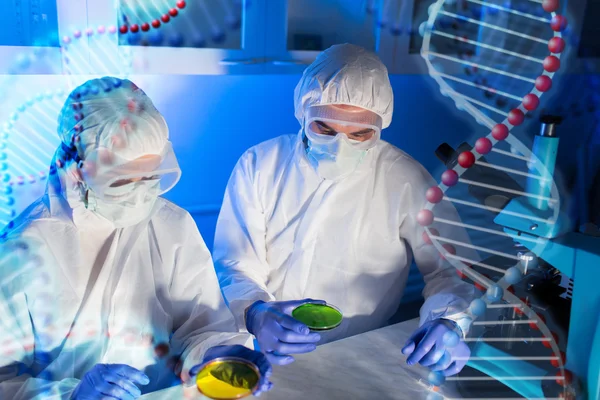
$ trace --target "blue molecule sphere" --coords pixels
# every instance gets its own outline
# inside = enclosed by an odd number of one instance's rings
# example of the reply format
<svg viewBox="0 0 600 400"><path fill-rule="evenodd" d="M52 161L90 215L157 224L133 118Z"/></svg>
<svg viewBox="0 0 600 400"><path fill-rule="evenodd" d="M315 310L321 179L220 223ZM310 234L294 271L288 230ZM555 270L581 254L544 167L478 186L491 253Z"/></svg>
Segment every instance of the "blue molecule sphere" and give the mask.
<svg viewBox="0 0 600 400"><path fill-rule="evenodd" d="M213 33L212 38L213 42L217 43L221 43L225 41L226 37L226 35L224 31L217 31Z"/></svg>
<svg viewBox="0 0 600 400"><path fill-rule="evenodd" d="M1 164L0 162L0 170L4 171L8 170L8 164L6 162L2 162Z"/></svg>
<svg viewBox="0 0 600 400"><path fill-rule="evenodd" d="M0 160L6 160L7 158L7 154L3 152L4 153L0 153Z"/></svg>
<svg viewBox="0 0 600 400"><path fill-rule="evenodd" d="M148 35L148 40L151 46L161 46L164 40L164 36L162 32L158 30L155 30Z"/></svg>
<svg viewBox="0 0 600 400"><path fill-rule="evenodd" d="M5 173L2 178L3 181L5 182L9 182L11 178L10 174L6 173Z"/></svg>
<svg viewBox="0 0 600 400"><path fill-rule="evenodd" d="M403 33L402 28L399 24L395 24L390 27L390 33L395 36L399 36Z"/></svg>
<svg viewBox="0 0 600 400"><path fill-rule="evenodd" d="M508 268L505 274L505 279L508 284L513 285L519 282L523 277L523 275L519 268L515 267Z"/></svg>
<svg viewBox="0 0 600 400"><path fill-rule="evenodd" d="M16 109L20 112L24 112L26 108L26 106L27 105L23 104L21 105Z"/></svg>
<svg viewBox="0 0 600 400"><path fill-rule="evenodd" d="M169 45L172 47L181 47L184 43L184 36L179 33L175 33L169 37Z"/></svg>
<svg viewBox="0 0 600 400"><path fill-rule="evenodd" d="M443 396L438 393L434 392L431 392L427 395L426 400L443 400Z"/></svg>
<svg viewBox="0 0 600 400"><path fill-rule="evenodd" d="M6 186L4 189L4 193L5 195L9 195L13 193L13 190L11 186Z"/></svg>
<svg viewBox="0 0 600 400"><path fill-rule="evenodd" d="M502 299L503 294L503 290L500 286L496 285L491 285L488 289L486 293L487 299L493 302L500 301L498 300Z"/></svg>
<svg viewBox="0 0 600 400"><path fill-rule="evenodd" d="M443 336L443 341L444 345L450 348L456 347L458 344L460 340L459 336L456 332L452 331L447 331Z"/></svg>
<svg viewBox="0 0 600 400"><path fill-rule="evenodd" d="M202 48L206 47L206 41L205 37L199 34L192 36L192 43L193 47L198 48Z"/></svg>
<svg viewBox="0 0 600 400"><path fill-rule="evenodd" d="M9 206L13 206L15 203L15 199L12 197L8 197L6 201L6 204Z"/></svg>
<svg viewBox="0 0 600 400"><path fill-rule="evenodd" d="M441 371L433 371L429 373L428 378L429 383L435 386L439 386L443 385L445 381L445 377Z"/></svg>
<svg viewBox="0 0 600 400"><path fill-rule="evenodd" d="M136 45L140 43L141 39L142 36L138 33L128 33L127 38L127 43L130 45Z"/></svg>
<svg viewBox="0 0 600 400"><path fill-rule="evenodd" d="M485 313L487 308L487 304L481 299L476 299L471 302L470 306L470 310L473 315L477 316L481 316Z"/></svg>
<svg viewBox="0 0 600 400"><path fill-rule="evenodd" d="M227 27L228 25L230 29L235 30L239 29L241 26L241 18L233 15L229 15L226 17L226 21Z"/></svg>

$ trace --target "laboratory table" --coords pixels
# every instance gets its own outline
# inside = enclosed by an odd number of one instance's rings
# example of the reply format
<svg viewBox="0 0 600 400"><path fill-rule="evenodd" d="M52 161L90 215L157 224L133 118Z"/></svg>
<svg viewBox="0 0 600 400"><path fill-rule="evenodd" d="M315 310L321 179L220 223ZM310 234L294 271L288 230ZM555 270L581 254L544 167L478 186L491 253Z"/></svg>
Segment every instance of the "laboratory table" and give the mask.
<svg viewBox="0 0 600 400"><path fill-rule="evenodd" d="M405 399L418 400L426 398L428 391L424 385L427 380L428 370L420 366L406 366L406 358L401 352L403 345L418 325L418 320L414 319L373 331L320 346L312 353L295 356L296 361L288 366L274 366L274 372L271 381L275 384L271 391L260 396L261 400L398 400ZM171 399L176 400L187 398L180 388L172 388L142 396L143 400ZM444 384L444 396L452 398L459 398L450 382Z"/></svg>

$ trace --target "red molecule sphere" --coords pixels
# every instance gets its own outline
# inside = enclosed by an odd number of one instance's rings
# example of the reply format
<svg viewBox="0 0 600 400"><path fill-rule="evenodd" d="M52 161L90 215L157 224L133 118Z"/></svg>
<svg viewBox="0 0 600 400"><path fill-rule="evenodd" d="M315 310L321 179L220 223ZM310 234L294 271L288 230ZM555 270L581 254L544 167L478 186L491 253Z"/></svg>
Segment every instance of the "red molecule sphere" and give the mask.
<svg viewBox="0 0 600 400"><path fill-rule="evenodd" d="M535 330L539 330L539 323L535 321L529 323L530 328ZM542 315L538 315L537 318L542 321L541 322L545 323L546 321L544 316Z"/></svg>
<svg viewBox="0 0 600 400"><path fill-rule="evenodd" d="M490 140L486 138L481 138L476 141L475 148L475 150L479 153L483 155L488 154L491 150L493 146Z"/></svg>
<svg viewBox="0 0 600 400"><path fill-rule="evenodd" d="M145 32L149 31L150 27L151 26L147 23L143 23L141 26L141 30Z"/></svg>
<svg viewBox="0 0 600 400"><path fill-rule="evenodd" d="M132 33L137 33L139 30L139 26L136 24L134 24L130 26L130 29Z"/></svg>
<svg viewBox="0 0 600 400"><path fill-rule="evenodd" d="M556 57L552 55L545 57L543 64L544 69L549 72L555 72L559 70L560 66L560 60Z"/></svg>
<svg viewBox="0 0 600 400"><path fill-rule="evenodd" d="M573 375L571 371L564 369L564 373L560 371L556 373L556 382L561 385L563 386L567 386L572 383L573 379Z"/></svg>
<svg viewBox="0 0 600 400"><path fill-rule="evenodd" d="M123 25L119 28L119 32L122 34L126 34L128 31L128 27L127 25Z"/></svg>
<svg viewBox="0 0 600 400"><path fill-rule="evenodd" d="M473 153L469 151L468 151L461 153L458 158L458 163L464 168L468 168L472 167L475 163L476 162L475 157Z"/></svg>
<svg viewBox="0 0 600 400"><path fill-rule="evenodd" d="M156 19L152 21L152 27L157 28L159 28L161 24L159 20L157 19Z"/></svg>
<svg viewBox="0 0 600 400"><path fill-rule="evenodd" d="M169 354L169 349L170 351L169 345L165 343L159 343L155 348L155 353L158 358L162 358Z"/></svg>
<svg viewBox="0 0 600 400"><path fill-rule="evenodd" d="M171 17L176 17L178 14L178 10L175 8L173 8L169 10L169 13Z"/></svg>
<svg viewBox="0 0 600 400"><path fill-rule="evenodd" d="M558 9L559 5L559 0L543 0L542 5L543 9L547 12L552 13L550 12L554 12Z"/></svg>
<svg viewBox="0 0 600 400"><path fill-rule="evenodd" d="M560 53L564 50L565 46L565 40L559 37L554 37L549 41L548 46L550 52L555 53L555 54Z"/></svg>
<svg viewBox="0 0 600 400"><path fill-rule="evenodd" d="M525 116L523 112L519 109L514 109L509 112L508 117L508 121L511 125L516 126L517 126L523 123Z"/></svg>
<svg viewBox="0 0 600 400"><path fill-rule="evenodd" d="M167 23L170 21L170 15L168 14L164 14L161 18L162 22Z"/></svg>
<svg viewBox="0 0 600 400"><path fill-rule="evenodd" d="M523 97L523 105L526 110L531 111L535 110L539 105L540 102L539 97L534 94L529 94Z"/></svg>
<svg viewBox="0 0 600 400"><path fill-rule="evenodd" d="M551 363L554 367L558 368L559 366L559 361L561 361L563 365L566 363L566 355L565 353L561 351L559 356L560 360L556 359L551 360Z"/></svg>
<svg viewBox="0 0 600 400"><path fill-rule="evenodd" d="M455 170L446 170L442 175L442 183L447 186L450 187L456 185L458 182L459 177Z"/></svg>
<svg viewBox="0 0 600 400"><path fill-rule="evenodd" d="M186 4L186 2L182 0L181 0L177 2L176 5L179 9L181 9L185 8Z"/></svg>
<svg viewBox="0 0 600 400"><path fill-rule="evenodd" d="M417 222L422 226L428 226L432 224L434 220L434 215L432 211L428 210L421 210L417 215Z"/></svg>
<svg viewBox="0 0 600 400"><path fill-rule="evenodd" d="M443 191L437 186L433 186L427 190L426 195L427 200L431 203L437 204L438 203L443 199Z"/></svg>
<svg viewBox="0 0 600 400"><path fill-rule="evenodd" d="M427 232L424 232L422 236L424 242L430 245L432 245L433 244L432 239ZM430 228L429 231L432 236L439 236L439 231L438 231L434 228Z"/></svg>
<svg viewBox="0 0 600 400"><path fill-rule="evenodd" d="M465 279L466 278L466 274L462 272L463 271L457 269L456 271L458 276L462 279Z"/></svg>
<svg viewBox="0 0 600 400"><path fill-rule="evenodd" d="M567 18L561 15L557 15L551 19L551 26L552 30L559 32L561 32L565 29L567 25Z"/></svg>
<svg viewBox="0 0 600 400"><path fill-rule="evenodd" d="M507 126L503 124L497 124L492 130L492 135L495 139L500 141L504 140L508 137L509 133L509 130Z"/></svg>
<svg viewBox="0 0 600 400"><path fill-rule="evenodd" d="M543 346L549 348L551 348L551 345L552 341L548 338L544 338L542 341ZM551 334L553 338L557 345L558 345L559 339L558 335L555 333L551 332Z"/></svg>
<svg viewBox="0 0 600 400"><path fill-rule="evenodd" d="M535 84L536 89L540 91L541 92L545 92L549 90L552 86L552 82L551 78L545 75L541 75L536 79Z"/></svg>

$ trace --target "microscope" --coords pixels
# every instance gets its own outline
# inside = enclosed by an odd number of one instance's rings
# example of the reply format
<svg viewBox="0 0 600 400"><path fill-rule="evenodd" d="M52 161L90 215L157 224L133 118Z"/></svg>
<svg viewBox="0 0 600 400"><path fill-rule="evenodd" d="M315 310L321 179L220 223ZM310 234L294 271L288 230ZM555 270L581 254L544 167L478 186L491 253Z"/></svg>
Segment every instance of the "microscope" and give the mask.
<svg viewBox="0 0 600 400"><path fill-rule="evenodd" d="M541 129L535 137L532 152L545 167L548 176L537 179L528 178L525 190L503 171L475 166L464 173L467 179L488 182L490 187L510 188L509 191L470 186L469 194L486 206L498 210L493 221L516 242L517 247L534 253L538 257L539 265L535 272L525 277L522 286L539 301L545 304L557 323L568 333L565 369L571 372L581 389L576 398L600 399L600 290L597 285L600 281L600 236L582 233L575 229L567 216L561 211L558 218L548 218L554 213L546 200L549 196L559 143L558 127L561 121L560 117L542 116ZM538 398L557 397L556 391L546 390L549 386L545 380L520 380L514 377L540 376L547 372L530 362L518 360L502 363L480 360L487 357L507 355L502 350L485 343L477 343L473 348L472 357L478 361L469 361L468 365L492 377L512 376L511 380L498 378L500 382L526 398ZM436 151L438 158L448 167L455 165L458 155L472 147L465 143L461 144L456 151L444 142ZM524 191L530 196L512 195ZM534 246L541 240L546 242L544 246Z"/></svg>

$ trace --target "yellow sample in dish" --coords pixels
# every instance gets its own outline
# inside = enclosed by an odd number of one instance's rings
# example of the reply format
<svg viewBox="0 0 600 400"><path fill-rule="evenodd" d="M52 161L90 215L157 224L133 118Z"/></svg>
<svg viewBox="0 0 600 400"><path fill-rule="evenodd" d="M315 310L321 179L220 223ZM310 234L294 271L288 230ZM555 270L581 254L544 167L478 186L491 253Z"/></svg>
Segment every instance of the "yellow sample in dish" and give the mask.
<svg viewBox="0 0 600 400"><path fill-rule="evenodd" d="M200 371L196 377L196 384L200 392L207 397L216 400L229 400L240 399L249 396L256 387L259 381L259 375L255 366L245 361L228 359L211 362Z"/></svg>

